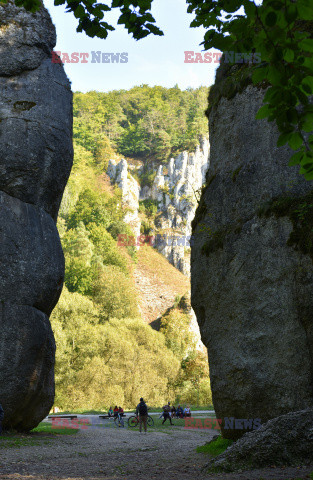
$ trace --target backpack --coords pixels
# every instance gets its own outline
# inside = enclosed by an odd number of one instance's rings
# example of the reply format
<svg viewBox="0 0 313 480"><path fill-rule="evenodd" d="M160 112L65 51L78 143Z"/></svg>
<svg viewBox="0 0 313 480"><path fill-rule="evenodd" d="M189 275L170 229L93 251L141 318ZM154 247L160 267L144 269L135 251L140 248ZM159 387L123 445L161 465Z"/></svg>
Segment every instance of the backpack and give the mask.
<svg viewBox="0 0 313 480"><path fill-rule="evenodd" d="M140 402L139 407L139 414L142 415L147 415L148 413L147 405L143 402Z"/></svg>

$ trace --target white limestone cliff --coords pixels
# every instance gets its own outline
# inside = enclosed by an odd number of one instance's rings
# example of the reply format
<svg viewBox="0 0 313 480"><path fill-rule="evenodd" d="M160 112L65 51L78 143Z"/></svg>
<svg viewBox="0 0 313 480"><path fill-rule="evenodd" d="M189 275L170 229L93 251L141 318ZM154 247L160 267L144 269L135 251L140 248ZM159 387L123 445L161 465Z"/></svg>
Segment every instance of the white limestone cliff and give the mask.
<svg viewBox="0 0 313 480"><path fill-rule="evenodd" d="M162 214L158 216L158 235L156 237L155 247L177 268L185 274L190 276L190 261L189 254L191 230L191 222L194 216L200 194L201 188L205 181L205 176L209 163L209 144L208 139L204 138L196 149L194 153L183 152L175 158L171 159L167 168L159 166L154 182L151 193L153 199L158 201L158 210Z"/></svg>
<svg viewBox="0 0 313 480"><path fill-rule="evenodd" d="M139 199L141 200L150 198L158 201L158 211L154 246L162 254L178 269L186 275L190 277L190 253L191 221L193 220L202 185L205 183L205 176L209 163L209 143L205 137L196 148L195 152L191 153L184 151L175 158L171 158L167 167L159 165L152 188L145 186L141 188L129 171L131 169L126 160L122 159L117 163L113 160L109 161L107 173L113 183L121 189L123 202L128 210L124 218L125 222L130 225L136 238L140 235Z"/></svg>
<svg viewBox="0 0 313 480"><path fill-rule="evenodd" d="M140 234L140 227L141 223L138 212L139 208L139 200L140 186L133 176L128 171L128 165L126 159L122 159L117 163L112 158L109 162L107 173L110 178L112 183L117 185L122 190L122 198L123 204L126 208L126 213L123 220L132 228L135 238L137 238Z"/></svg>

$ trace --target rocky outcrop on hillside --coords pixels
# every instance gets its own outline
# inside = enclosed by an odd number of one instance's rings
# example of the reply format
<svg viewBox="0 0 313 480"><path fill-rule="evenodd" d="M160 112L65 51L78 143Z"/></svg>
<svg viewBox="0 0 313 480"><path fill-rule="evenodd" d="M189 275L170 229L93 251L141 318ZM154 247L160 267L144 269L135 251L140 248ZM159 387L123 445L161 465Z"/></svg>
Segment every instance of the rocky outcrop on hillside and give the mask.
<svg viewBox="0 0 313 480"><path fill-rule="evenodd" d="M136 239L140 234L140 227L141 223L138 212L139 208L139 200L140 188L138 183L128 170L128 165L126 159L121 159L118 163L111 159L108 166L107 173L112 183L116 185L121 189L123 205L126 210L124 221L131 227Z"/></svg>
<svg viewBox="0 0 313 480"><path fill-rule="evenodd" d="M0 158L0 232L1 242L0 265L0 317L1 321L0 362L1 403L5 410L4 427L28 430L36 426L48 413L54 401L54 363L55 343L49 320L49 316L61 293L64 275L64 258L55 222L62 196L72 165L72 93L62 65L51 63L51 53L56 43L55 30L47 11L43 7L36 13L30 13L10 2L0 6Z"/></svg>
<svg viewBox="0 0 313 480"><path fill-rule="evenodd" d="M183 152L175 158L171 159L167 168L159 166L152 188L151 197L158 202L158 208L157 233L159 234L156 240L155 246L172 264L186 275L190 276L190 260L189 251L190 247L191 225L200 195L201 188L205 182L205 176L209 163L209 144L208 140L204 138L196 149L194 153Z"/></svg>
<svg viewBox="0 0 313 480"><path fill-rule="evenodd" d="M260 418L262 422L289 412L305 409L313 406L313 337L312 184L299 175L297 167L289 167L287 162L293 152L287 147L277 148L276 143L279 135L275 125L264 120L256 120L255 115L262 103L264 92L250 85L228 99L221 97L212 107L210 115L210 166L207 177L207 186L202 195L193 224L194 243L191 254L192 305L196 313L203 340L208 349L211 383L215 411L218 418L233 417L239 419ZM245 432L241 430L223 428L223 435L228 438L237 438Z"/></svg>
<svg viewBox="0 0 313 480"><path fill-rule="evenodd" d="M141 188L136 180L130 173L130 165L123 159L118 162L110 159L107 171L112 183L117 185L122 191L123 204L129 209L123 220L131 226L136 238L140 235L139 200L156 200L158 205L156 228L154 232L155 238L154 247L167 258L169 262L186 275L190 277L190 250L191 222L194 216L201 189L205 181L205 176L209 162L209 139L203 138L194 153L183 152L175 158L171 159L167 167L159 165L152 188L146 185ZM141 169L139 168L136 173L140 175Z"/></svg>

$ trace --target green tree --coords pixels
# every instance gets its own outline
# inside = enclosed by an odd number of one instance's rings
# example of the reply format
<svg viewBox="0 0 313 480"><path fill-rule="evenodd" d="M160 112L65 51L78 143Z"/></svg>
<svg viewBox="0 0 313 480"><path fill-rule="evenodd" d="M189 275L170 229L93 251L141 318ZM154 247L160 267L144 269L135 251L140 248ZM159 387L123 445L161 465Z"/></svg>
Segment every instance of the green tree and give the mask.
<svg viewBox="0 0 313 480"><path fill-rule="evenodd" d="M89 239L89 235L82 221L78 226L74 229L70 229L63 235L62 242L65 258L66 265L65 278L65 284L70 292L77 292L83 294L90 294L95 272L92 268L92 261L94 249L93 243Z"/></svg>
<svg viewBox="0 0 313 480"><path fill-rule="evenodd" d="M52 315L51 321L57 345L55 374L56 382L56 404L62 408L107 409L110 405L118 404L128 408L134 408L142 394L151 405L162 405L169 396L174 394L173 385L180 370L180 363L166 346L164 336L139 319L129 319L109 320L103 325L99 325L98 309L89 299L77 293L71 293L64 289L59 302Z"/></svg>
<svg viewBox="0 0 313 480"><path fill-rule="evenodd" d="M100 317L101 322L107 321L111 318L134 318L139 316L137 295L133 280L125 275L125 273L118 267L114 265L105 265L99 277L94 281L92 295L95 302L99 305Z"/></svg>
<svg viewBox="0 0 313 480"><path fill-rule="evenodd" d="M114 265L120 268L124 273L124 274L128 274L129 266L129 262L127 259L126 255L122 253L122 250L117 247L117 243L103 225L88 224L89 237L92 242L94 246L95 253L100 257L103 265Z"/></svg>
<svg viewBox="0 0 313 480"><path fill-rule="evenodd" d="M190 324L191 320L189 314L182 312L180 309L176 308L171 310L168 314L164 315L161 320L161 326L160 330L165 336L167 347L171 349L176 356L181 361L188 356L191 352L194 352L196 344L195 338L190 329Z"/></svg>
<svg viewBox="0 0 313 480"><path fill-rule="evenodd" d="M122 215L118 206L119 200L117 195L114 196L110 195L106 192L102 192L95 189L87 188L80 193L74 210L68 215L68 224L69 228L75 228L82 221L87 228L90 223L107 227L116 219L121 217Z"/></svg>

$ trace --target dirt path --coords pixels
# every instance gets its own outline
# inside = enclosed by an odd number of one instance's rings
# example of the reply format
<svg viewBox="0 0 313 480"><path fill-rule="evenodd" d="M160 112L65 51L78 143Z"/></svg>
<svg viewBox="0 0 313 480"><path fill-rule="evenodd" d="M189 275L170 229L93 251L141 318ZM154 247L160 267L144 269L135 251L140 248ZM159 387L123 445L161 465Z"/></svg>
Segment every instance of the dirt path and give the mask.
<svg viewBox="0 0 313 480"><path fill-rule="evenodd" d="M195 448L203 444L215 435L216 431L187 431L180 427L175 427L171 430L170 425L167 433L152 430L145 435L138 432L125 429L106 428L98 429L81 430L75 435L66 436L60 435L32 435L21 439L25 444L31 442L31 445L3 447L8 441L4 441L0 446L1 450L0 461L0 480L7 480L171 480L262 480L273 479L277 480L302 479L309 478L308 474L313 471L313 467L304 469L273 469L235 474L220 474L208 475L203 472L203 467L207 461L206 455L196 453Z"/></svg>

